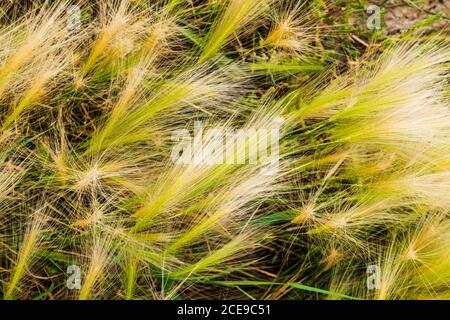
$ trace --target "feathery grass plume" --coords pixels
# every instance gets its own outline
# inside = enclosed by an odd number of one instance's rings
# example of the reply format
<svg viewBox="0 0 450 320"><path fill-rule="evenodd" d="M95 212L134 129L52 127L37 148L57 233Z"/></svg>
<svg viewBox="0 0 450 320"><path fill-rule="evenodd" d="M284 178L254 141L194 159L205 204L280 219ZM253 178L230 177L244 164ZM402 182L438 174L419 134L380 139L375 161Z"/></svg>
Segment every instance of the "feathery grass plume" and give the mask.
<svg viewBox="0 0 450 320"><path fill-rule="evenodd" d="M448 51L440 48L430 48L426 46L402 44L392 49L381 57L378 64L373 71L368 70L355 78L360 80L338 80L331 84L329 93L326 91L304 107L305 117L314 117L312 113L317 112L315 116L329 118L332 127L325 132L333 143L342 144L357 152L352 152L353 161L363 156L369 160L356 171L352 171L352 177L366 175L381 166L394 168L400 161L394 161L395 157L408 161L412 158L418 158L426 161L428 156L417 152L418 144L422 150L432 149L448 142L450 113L448 107L448 98L444 96L445 88L444 75L447 69L444 62L448 60ZM370 160L372 154L386 159L375 165ZM349 85L344 82L354 83Z"/></svg>
<svg viewBox="0 0 450 320"><path fill-rule="evenodd" d="M6 163L2 161L1 164L2 168L0 170L0 200L6 200L10 198L15 188L18 184L20 179L26 171L24 167L19 165L15 165L10 162L6 162Z"/></svg>
<svg viewBox="0 0 450 320"><path fill-rule="evenodd" d="M162 117L176 111L183 113L183 109L208 110L213 104L216 110L225 110L238 98L242 91L242 80L233 80L230 67L221 68L212 71L210 67L190 68L173 79L167 79L161 83L155 83L155 90L141 100L122 117L120 122L115 122L111 125L106 124L105 128L101 128L93 136L88 152L98 151L108 147L114 147L150 139L152 134L156 133L158 128L145 127L158 116Z"/></svg>
<svg viewBox="0 0 450 320"><path fill-rule="evenodd" d="M324 192L330 179L337 173L342 163L345 158L339 158L337 159L333 158L332 161L337 160L334 166L329 169L329 170L317 186L306 195L302 190L302 185L301 181L295 185L300 191L301 200L302 204L301 208L296 209L290 222L295 225L296 224L303 224L305 223L309 225L317 223L316 218L316 213L330 206L334 199L330 201L319 201L319 199ZM305 166L311 165L308 161Z"/></svg>
<svg viewBox="0 0 450 320"><path fill-rule="evenodd" d="M402 224L407 214L395 211L397 203L392 198L375 198L364 190L355 189L355 191L339 189L340 180L338 178L340 174L338 168L342 166L344 158L342 158L328 171L323 179L318 181L317 185L313 183L312 186L306 187L306 196L304 195L305 191L301 192L302 196L302 206L291 209L291 230L299 230L309 236L311 246L323 252L327 251L330 246L343 254L365 254L371 247L370 239L374 230L378 231Z"/></svg>
<svg viewBox="0 0 450 320"><path fill-rule="evenodd" d="M130 257L132 258L127 259L126 264L126 268L125 266L126 272L125 286L126 288L125 295L125 299L127 300L131 300L135 294L135 290L136 286L138 269L138 262L134 257Z"/></svg>
<svg viewBox="0 0 450 320"><path fill-rule="evenodd" d="M366 291L366 290L363 286L367 285L366 281L365 274L361 275L358 271L359 271L355 265L361 263L352 257L348 257L344 262L342 261L338 262L331 270L331 276L329 288L329 292L336 292L341 295L327 295L326 299L330 300L347 299L346 297L351 297L355 298L362 297Z"/></svg>
<svg viewBox="0 0 450 320"><path fill-rule="evenodd" d="M210 189L231 183L237 182L241 179L247 177L246 173L261 174L261 170L270 166L273 161L272 157L259 159L261 162L245 166L241 174L239 168L243 165L237 165L241 159L243 164L250 163L250 159L258 159L258 154L265 150L268 155L275 152L272 145L265 144L260 146L262 150L251 148L250 145L265 137L258 137L258 129L262 128L267 129L267 138L273 128L282 131L283 122L277 122L280 118L277 110L270 112L261 108L247 124L238 132L242 136L232 136L232 143L228 143L224 146L224 137L213 130L207 131L202 141L195 140L191 153L191 162L185 165L177 164L165 173L153 184L148 187L147 194L151 195L149 199L144 193L143 198L143 205L134 213L134 217L138 219L136 227L138 229L145 226L150 220L165 210L184 201L190 200L194 197L202 194ZM213 153L211 158L204 159L204 150L214 149L220 147L224 152ZM219 132L228 133L233 129L228 124L218 127ZM228 164L225 160L231 160Z"/></svg>
<svg viewBox="0 0 450 320"><path fill-rule="evenodd" d="M21 142L19 136L8 130L0 132L0 230L0 234L5 235L9 234L7 229L11 216L15 209L11 207L11 202L16 203L17 198L20 198L20 195L16 193L22 179L28 171L30 166L26 163L28 159L25 152L22 150L18 150L18 144ZM3 243L2 239L0 242L0 249ZM3 231L4 226L6 229Z"/></svg>
<svg viewBox="0 0 450 320"><path fill-rule="evenodd" d="M202 278L206 276L209 270L211 276L218 275L216 268L222 266L226 260L243 258L246 254L245 250L252 249L256 243L255 239L251 239L251 233L238 235L218 249L209 253L204 257L198 261L186 265L175 271L170 273L169 276L175 278L181 278L185 281L189 281L189 277L191 277L200 274ZM227 271L225 270L221 272Z"/></svg>
<svg viewBox="0 0 450 320"><path fill-rule="evenodd" d="M448 295L449 285L449 274L448 270L449 262L449 227L448 218L445 214L427 213L412 226L401 239L391 243L387 249L385 255L380 262L381 272L380 288L374 293L376 299L432 299L444 295Z"/></svg>
<svg viewBox="0 0 450 320"><path fill-rule="evenodd" d="M119 126L119 122L125 117L127 110L131 112L133 108L139 107L139 104L145 104L150 103L147 99L146 91L153 89L151 86L146 86L145 83L149 83L160 89L160 67L157 62L161 56L169 51L168 39L174 35L176 31L174 24L169 18L157 21L151 25L151 29L138 53L134 59L136 61L129 64L125 71L125 82L117 99L113 106L110 114L98 138L100 141L104 139ZM148 112L152 112L148 106L149 109ZM155 104L159 103L156 100Z"/></svg>
<svg viewBox="0 0 450 320"><path fill-rule="evenodd" d="M100 59L108 50L115 40L119 39L130 25L131 21L130 21L133 17L130 12L130 2L127 0L123 0L119 1L107 1L102 4L100 16L100 29L96 38L91 48L88 56L82 66L77 82L81 84L83 80L95 66Z"/></svg>
<svg viewBox="0 0 450 320"><path fill-rule="evenodd" d="M226 186L231 190L222 190L218 203L214 206L205 208L205 213L195 218L192 228L186 231L169 245L167 249L169 253L174 252L194 241L201 236L205 234L210 230L219 226L223 227L227 225L227 219L234 224L242 217L248 216L245 213L253 210L254 206L258 204L258 198L264 198L274 191L275 184L273 176L262 177L259 175L255 175L241 182L235 186ZM252 202L251 206L248 204Z"/></svg>
<svg viewBox="0 0 450 320"><path fill-rule="evenodd" d="M167 252L162 255L170 262L171 257L166 256L173 254L179 255L175 249L198 243L197 238L206 234L219 227L226 229L225 218L230 219L234 226L237 221L231 220L231 214L245 217L246 213L254 210L258 204L256 193L264 197L268 196L274 186L274 176L260 176L261 170L268 164L263 162L261 165L244 167L235 173L236 169L228 170L227 178L224 188L220 185L215 188L213 179L208 181L208 185L214 189L209 191L205 186L193 191L198 193L197 197L206 197L201 194L213 194L211 205L205 208L201 215L194 215L195 211L189 214L191 217L166 210L169 215L165 215L160 218L156 216L157 220L151 222L152 230L145 224L145 232L136 233L136 228L132 229L130 234L124 234L116 238L123 242L126 254L130 256L126 263L130 276L127 280L127 291L126 295L131 296L137 281L136 270L130 269L131 267L136 268L136 264L132 264L137 257L141 263L147 261L155 265L159 264L156 257L149 260L143 258L143 253L148 247L142 242L154 243L153 250L158 250L159 245L155 247L155 242L166 243ZM79 219L75 222L74 226L79 227L99 220L97 215ZM176 233L173 227L178 216L181 221L186 220L186 229L179 230L179 235L175 237ZM273 125L273 119L269 117L253 124L255 128L259 128L258 124ZM212 257L222 257L220 261L224 261L227 250L223 249ZM209 210L215 210L214 221L204 216ZM178 199L170 197L171 202L178 206L187 206ZM104 232L117 233L111 227L99 225ZM206 260L204 267L198 270L207 270L206 266L211 266L215 259L210 261ZM237 251L231 250L228 255L232 255ZM255 188L255 185L260 185L260 188ZM251 207L247 202L252 201ZM241 153L246 150L237 150ZM188 203L188 210L191 203ZM192 223L193 227L189 227Z"/></svg>
<svg viewBox="0 0 450 320"><path fill-rule="evenodd" d="M0 100L4 100L6 90L14 91L18 89L15 86L21 87L21 81L29 74L36 74L35 65L29 61L43 59L51 52L56 50L67 44L67 30L63 14L66 9L68 1L59 1L51 5L46 4L35 13L29 14L15 25L6 30L6 35L7 41L3 42L6 46L2 51L2 56L0 60ZM23 76L16 81L17 75Z"/></svg>
<svg viewBox="0 0 450 320"><path fill-rule="evenodd" d="M324 263L323 270L324 272L329 270L333 267L343 259L344 255L342 251L339 247L331 245L326 252L326 259L324 259ZM339 292L340 291L332 290L335 292Z"/></svg>
<svg viewBox="0 0 450 320"><path fill-rule="evenodd" d="M266 46L288 51L288 52L303 55L310 52L312 48L310 44L314 41L315 35L314 29L310 21L308 21L308 16L312 14L304 8L306 2L302 3L291 4L282 5L273 12L272 17L273 23L267 36L259 42L262 47Z"/></svg>
<svg viewBox="0 0 450 320"><path fill-rule="evenodd" d="M89 259L88 267L86 271L78 297L79 300L85 300L92 299L99 290L97 287L101 289L101 285L107 271L108 261L113 255L110 239L109 240L106 236L94 235L92 241L93 241L88 251L87 255Z"/></svg>
<svg viewBox="0 0 450 320"><path fill-rule="evenodd" d="M396 45L385 52L368 67L364 67L334 81L320 94L300 107L296 114L300 119L317 118L330 118L335 121L363 120L371 116L383 116L383 112L391 112L397 115L401 115L396 110L411 107L415 110L423 110L427 108L436 109L437 113L436 117L438 120L442 113L441 106L443 101L444 75L447 69L444 63L448 60L449 54L445 47L437 47L432 42L421 45L404 43Z"/></svg>
<svg viewBox="0 0 450 320"><path fill-rule="evenodd" d="M4 288L4 299L7 300L14 299L17 293L20 292L20 283L27 271L32 265L36 256L37 251L42 242L46 224L48 219L45 214L45 209L39 209L33 213L30 221L13 263L15 263L10 271L9 279Z"/></svg>
<svg viewBox="0 0 450 320"><path fill-rule="evenodd" d="M259 17L269 6L270 1L264 0L260 1L254 0L230 0L223 3L225 7L224 7L218 18L214 22L204 41L204 45L202 49L202 53L199 59L200 64L205 62L217 54L230 40L233 35L242 32L242 29L246 26L253 20Z"/></svg>
<svg viewBox="0 0 450 320"><path fill-rule="evenodd" d="M370 238L370 232L374 229L381 226L394 225L402 221L402 216L392 211L389 202L385 201L379 201L371 203L365 203L362 201L353 205L346 204L341 208L334 209L329 209L330 211L323 214L317 213L314 218L318 222L317 226L307 231L308 235L321 237L322 242L326 237L330 237L329 242L343 245L345 243L355 246L363 250L367 249L367 239Z"/></svg>
<svg viewBox="0 0 450 320"><path fill-rule="evenodd" d="M21 97L13 104L11 112L4 120L2 124L2 129L5 130L14 122L18 121L20 116L28 109L35 105L37 103L47 94L49 94L51 89L54 85L50 83L56 79L54 79L65 67L66 62L59 57L51 56L45 56L46 62L44 62L39 65L40 69L36 71L36 78L33 79L30 87L24 91Z"/></svg>
<svg viewBox="0 0 450 320"><path fill-rule="evenodd" d="M51 163L58 168L59 178L65 186L78 193L88 193L95 191L104 194L111 194L120 195L120 190L127 191L139 190L139 186L131 184L131 180L139 175L140 171L139 164L140 161L147 161L139 155L134 159L125 158L116 160L111 157L104 157L100 156L96 157L84 158L77 157L76 152L68 155L65 166L61 168L61 163L58 162L58 155L55 163Z"/></svg>
<svg viewBox="0 0 450 320"><path fill-rule="evenodd" d="M340 272L352 265L359 266L365 255L369 255L385 233L404 227L415 215L410 213L415 207L432 206L444 211L448 207L445 196L439 190L446 190L446 162L439 160L449 157L445 150L440 158L434 151L449 143L449 118L448 99L445 95L446 90L445 75L447 71L448 51L429 42L421 45L399 44L385 52L373 67L364 67L346 77L335 80L321 93L291 113L303 122L306 134L320 141L303 148L307 152L311 151L310 161L303 159L298 167L299 172L312 176L311 180L303 189L310 199L294 216L289 215L292 224L297 225L289 229L309 234L314 241L314 245L308 248L312 252L338 247L345 257L337 263ZM365 295L364 282L358 272L348 272L337 283L333 278L331 291L359 297ZM334 163L342 165L325 187L316 177L324 175L324 169ZM392 265L392 280L403 271ZM326 263L326 271L335 268L336 262ZM426 177L431 179L425 188ZM432 181L438 183L434 189ZM345 150L339 154L335 150Z"/></svg>
<svg viewBox="0 0 450 320"><path fill-rule="evenodd" d="M20 207L22 197L20 193L20 188L22 180L28 172L30 166L26 162L31 160L23 150L17 150L21 142L19 135L8 130L0 132L0 255L6 259L0 259L0 269L2 269L2 281L6 281L3 276L6 276L7 272L11 267L7 263L6 255L10 251L18 245L9 239L18 239L11 235L11 227L16 226L17 222L15 220L17 211Z"/></svg>
<svg viewBox="0 0 450 320"><path fill-rule="evenodd" d="M66 130L62 123L58 123L55 135L41 141L39 146L38 153L39 164L42 170L48 172L45 181L62 192L72 192L80 196L94 193L112 197L118 201L126 192L137 193L142 192L139 182L143 170L148 167L149 159L152 155L145 155L145 151L127 148L126 153L109 152L102 154L86 156L80 155L74 147L68 140Z"/></svg>
<svg viewBox="0 0 450 320"><path fill-rule="evenodd" d="M263 162L258 165L239 166L226 164L202 165L175 165L171 174L170 170L150 188L148 193L152 195L149 200L144 202L144 206L138 209L133 215L136 219L136 225L130 229L137 239L145 239L149 236L158 235L164 235L164 245L162 255L164 259L175 257L182 259L181 254L185 248L196 247L207 241L209 250L217 246L217 251L212 252L206 256L199 251L197 259L190 262L184 261L179 268L172 267L167 276L177 278L189 276L192 272L202 277L204 273L210 272L214 264L216 269L226 261L234 259L243 249L240 241L234 241L235 232L243 232L242 226L247 224L262 200L274 192L278 187L276 181L279 175L261 175L262 171L272 162ZM254 123L250 122L249 127L259 128L262 124L274 126L272 117L255 117ZM217 144L217 134L205 135L204 148ZM228 151L232 154L246 154L246 149L239 147ZM221 243L228 240L221 240L224 235L227 239L231 238L231 242L221 247ZM180 224L180 228L175 229L171 226ZM180 286L190 279L184 278ZM221 130L226 132L227 125ZM135 285L128 283L128 288Z"/></svg>
<svg viewBox="0 0 450 320"><path fill-rule="evenodd" d="M369 264L379 267L379 280L374 288L367 288L367 275L358 269L358 260L352 259L339 263L339 267L333 272L330 290L340 292L347 295L364 299L435 299L448 297L449 287L449 257L448 217L441 212L421 212L419 217L413 221L407 228L394 232L391 239L387 239L387 244L378 245L378 249L368 256L360 270L365 270Z"/></svg>
<svg viewBox="0 0 450 320"><path fill-rule="evenodd" d="M450 200L448 196L449 184L449 168L442 167L438 167L433 163L427 163L422 161L417 164L411 163L409 167L401 168L396 167L397 172L392 172L385 174L378 175L377 178L367 182L364 187L371 195L375 199L387 198L394 199L397 205L425 205L429 207L444 209L448 208ZM438 160L442 157L430 159L432 161ZM449 154L443 153L444 157L448 158Z"/></svg>
<svg viewBox="0 0 450 320"><path fill-rule="evenodd" d="M170 48L173 44L172 41L174 41L174 36L178 31L178 27L172 17L161 16L157 16L155 21L152 23L147 35L146 35L142 49L142 56L153 61L160 57L164 54L170 52Z"/></svg>

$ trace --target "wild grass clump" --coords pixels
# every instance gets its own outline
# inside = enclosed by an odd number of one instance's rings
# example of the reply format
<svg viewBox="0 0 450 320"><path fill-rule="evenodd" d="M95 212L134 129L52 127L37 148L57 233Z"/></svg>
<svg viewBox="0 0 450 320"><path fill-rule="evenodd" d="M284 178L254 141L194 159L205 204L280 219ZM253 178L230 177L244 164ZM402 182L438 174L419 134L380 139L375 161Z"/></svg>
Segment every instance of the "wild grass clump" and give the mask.
<svg viewBox="0 0 450 320"><path fill-rule="evenodd" d="M320 1L233 0L188 2L178 1L80 1L76 25L68 15L69 1L33 1L22 9L4 7L0 32L0 289L3 299L237 299L450 299L450 114L448 78L449 46L440 36L377 40L369 44L364 56L343 68L330 43L336 35L336 28L324 25L324 17L333 4ZM224 144L223 135L246 132L240 144ZM367 287L367 270L380 270L374 287ZM187 143L180 162L175 161L180 142ZM200 142L194 132L201 122L203 138ZM193 134L192 139L182 140L179 132ZM277 159L261 156L275 151ZM268 143L276 132L277 145Z"/></svg>

